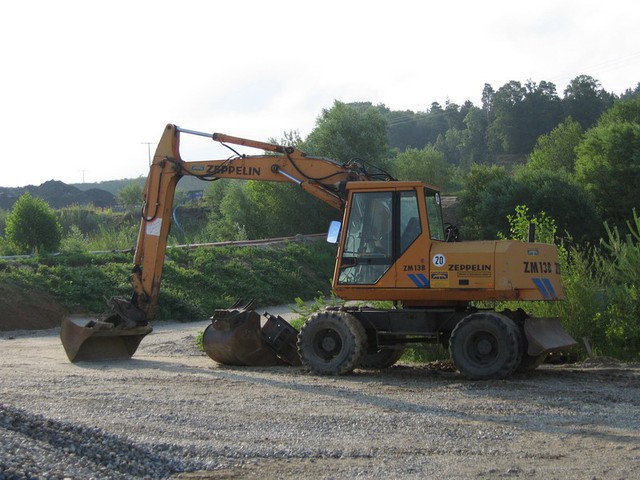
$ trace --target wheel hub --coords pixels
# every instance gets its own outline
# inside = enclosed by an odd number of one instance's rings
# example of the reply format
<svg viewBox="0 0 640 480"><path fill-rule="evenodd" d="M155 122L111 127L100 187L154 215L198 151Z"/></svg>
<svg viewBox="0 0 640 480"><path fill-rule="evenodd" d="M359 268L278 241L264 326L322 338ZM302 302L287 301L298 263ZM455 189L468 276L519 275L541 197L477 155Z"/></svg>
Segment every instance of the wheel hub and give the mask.
<svg viewBox="0 0 640 480"><path fill-rule="evenodd" d="M326 360L330 360L340 353L342 349L342 341L339 333L332 329L326 329L318 333L315 342L315 347L317 354Z"/></svg>
<svg viewBox="0 0 640 480"><path fill-rule="evenodd" d="M321 346L324 351L330 352L334 350L336 346L336 344L335 340L331 337L324 337L321 342Z"/></svg>
<svg viewBox="0 0 640 480"><path fill-rule="evenodd" d="M480 355L487 355L491 353L492 349L492 345L490 341L486 339L483 339L478 342L477 346L477 350Z"/></svg>

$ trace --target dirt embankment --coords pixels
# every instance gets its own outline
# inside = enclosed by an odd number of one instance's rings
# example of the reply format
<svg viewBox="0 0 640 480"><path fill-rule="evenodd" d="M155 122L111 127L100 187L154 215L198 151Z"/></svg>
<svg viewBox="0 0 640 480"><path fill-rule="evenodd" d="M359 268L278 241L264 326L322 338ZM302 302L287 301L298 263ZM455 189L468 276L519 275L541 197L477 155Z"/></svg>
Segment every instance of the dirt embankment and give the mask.
<svg viewBox="0 0 640 480"><path fill-rule="evenodd" d="M42 330L60 326L62 320L67 314L66 309L51 295L43 291L25 290L9 283L0 283L0 331L27 330Z"/></svg>

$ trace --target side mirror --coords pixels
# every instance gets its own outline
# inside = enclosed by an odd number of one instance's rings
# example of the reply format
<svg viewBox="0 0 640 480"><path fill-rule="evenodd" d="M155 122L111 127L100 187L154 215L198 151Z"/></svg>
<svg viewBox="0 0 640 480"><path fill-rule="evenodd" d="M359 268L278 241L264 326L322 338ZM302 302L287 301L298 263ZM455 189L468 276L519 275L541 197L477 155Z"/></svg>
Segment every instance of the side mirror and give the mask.
<svg viewBox="0 0 640 480"><path fill-rule="evenodd" d="M339 221L332 221L329 226L329 228L327 236L327 242L329 243L336 244L338 241L340 233L341 227L341 222Z"/></svg>

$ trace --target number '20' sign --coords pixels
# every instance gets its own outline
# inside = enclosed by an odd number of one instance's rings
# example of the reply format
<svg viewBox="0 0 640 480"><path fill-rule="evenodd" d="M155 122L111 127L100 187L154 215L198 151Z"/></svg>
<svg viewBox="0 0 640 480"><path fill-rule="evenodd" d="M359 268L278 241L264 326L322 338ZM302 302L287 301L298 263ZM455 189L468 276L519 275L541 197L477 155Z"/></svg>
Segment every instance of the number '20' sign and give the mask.
<svg viewBox="0 0 640 480"><path fill-rule="evenodd" d="M435 254L432 259L432 262L435 267L442 267L446 265L446 258L444 254Z"/></svg>

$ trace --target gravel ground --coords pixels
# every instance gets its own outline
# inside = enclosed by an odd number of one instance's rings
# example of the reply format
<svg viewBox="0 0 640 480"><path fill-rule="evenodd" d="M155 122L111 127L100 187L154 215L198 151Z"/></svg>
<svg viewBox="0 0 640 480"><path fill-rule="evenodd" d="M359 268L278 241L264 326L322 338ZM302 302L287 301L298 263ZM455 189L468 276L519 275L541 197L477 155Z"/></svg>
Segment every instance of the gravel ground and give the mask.
<svg viewBox="0 0 640 480"><path fill-rule="evenodd" d="M466 381L446 365L399 365L383 371L358 371L344 378L314 376L297 367L247 368L220 366L195 349L195 337L207 323L161 324L145 339L132 361L70 364L65 356L56 329L34 332L3 332L0 336L0 479L110 479L141 478L222 479L443 478L640 479L640 366L602 360L572 366L544 366L533 373L498 381Z"/></svg>

